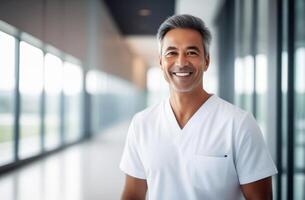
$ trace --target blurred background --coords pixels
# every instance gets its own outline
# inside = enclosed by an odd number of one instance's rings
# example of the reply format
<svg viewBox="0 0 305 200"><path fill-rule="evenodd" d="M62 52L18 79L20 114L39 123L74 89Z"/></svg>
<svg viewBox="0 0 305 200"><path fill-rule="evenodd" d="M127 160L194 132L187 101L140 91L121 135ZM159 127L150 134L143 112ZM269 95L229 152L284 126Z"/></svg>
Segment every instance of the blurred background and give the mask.
<svg viewBox="0 0 305 200"><path fill-rule="evenodd" d="M211 30L213 37L211 49L211 64L204 78L204 86L208 92L213 93L240 107L253 113L259 124L266 142L279 171L273 180L274 200L305 200L305 194L305 0L299 0L102 0L0 0L0 200L72 200L119 199L124 182L124 175L118 168L130 119L137 112L168 97L168 87L159 68L156 35L159 25L168 17L174 14L192 14L203 19Z"/></svg>

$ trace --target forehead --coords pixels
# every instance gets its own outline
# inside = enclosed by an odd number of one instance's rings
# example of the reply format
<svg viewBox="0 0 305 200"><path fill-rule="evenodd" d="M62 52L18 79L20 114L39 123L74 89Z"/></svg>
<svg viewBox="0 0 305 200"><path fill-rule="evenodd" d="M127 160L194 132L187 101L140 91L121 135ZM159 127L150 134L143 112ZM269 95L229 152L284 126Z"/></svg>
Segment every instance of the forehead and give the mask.
<svg viewBox="0 0 305 200"><path fill-rule="evenodd" d="M182 47L195 46L202 50L203 48L203 40L201 34L197 31L192 29L188 29L176 28L177 29L173 29L167 32L163 39L162 44L162 49L164 49L170 46L177 47Z"/></svg>

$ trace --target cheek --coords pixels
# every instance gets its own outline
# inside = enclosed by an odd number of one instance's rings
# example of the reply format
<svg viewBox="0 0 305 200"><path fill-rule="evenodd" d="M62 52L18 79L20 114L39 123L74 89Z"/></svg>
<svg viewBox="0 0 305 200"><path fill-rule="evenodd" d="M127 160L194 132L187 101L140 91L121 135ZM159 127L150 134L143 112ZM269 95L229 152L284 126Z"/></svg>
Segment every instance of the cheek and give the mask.
<svg viewBox="0 0 305 200"><path fill-rule="evenodd" d="M168 69L164 62L163 62L161 66L162 74L164 77L168 76L168 72L169 74Z"/></svg>
<svg viewBox="0 0 305 200"><path fill-rule="evenodd" d="M171 65L169 61L165 59L162 61L162 65L161 66L163 71L168 71L168 69L169 69Z"/></svg>
<svg viewBox="0 0 305 200"><path fill-rule="evenodd" d="M199 72L203 72L206 71L207 68L204 62L195 62L197 63L193 63L193 65Z"/></svg>

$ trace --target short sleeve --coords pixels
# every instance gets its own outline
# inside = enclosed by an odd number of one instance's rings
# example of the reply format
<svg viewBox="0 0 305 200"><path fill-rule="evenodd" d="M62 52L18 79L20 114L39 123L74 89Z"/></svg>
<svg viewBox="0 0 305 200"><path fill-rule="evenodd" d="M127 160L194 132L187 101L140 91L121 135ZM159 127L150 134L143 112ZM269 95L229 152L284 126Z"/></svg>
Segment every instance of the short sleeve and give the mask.
<svg viewBox="0 0 305 200"><path fill-rule="evenodd" d="M235 150L236 150L235 160L236 168L239 179L240 185L245 184L253 182L273 175L277 173L277 170L267 147L265 143L261 132L254 118L251 114L247 114L242 121L235 138L236 142L235 144L236 146Z"/></svg>
<svg viewBox="0 0 305 200"><path fill-rule="evenodd" d="M129 127L126 140L124 149L120 164L120 168L124 173L136 178L145 179L146 179L144 168L141 160L139 154L136 141L135 134L135 127L134 129L135 123L134 117Z"/></svg>

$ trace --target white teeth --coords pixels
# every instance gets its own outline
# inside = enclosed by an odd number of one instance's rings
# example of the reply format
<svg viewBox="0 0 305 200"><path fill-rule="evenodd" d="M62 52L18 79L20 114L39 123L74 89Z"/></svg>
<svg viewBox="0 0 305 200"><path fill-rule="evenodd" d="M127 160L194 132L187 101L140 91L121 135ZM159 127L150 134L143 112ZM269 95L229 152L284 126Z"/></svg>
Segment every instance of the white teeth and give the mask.
<svg viewBox="0 0 305 200"><path fill-rule="evenodd" d="M181 77L187 76L191 74L191 72L175 72L177 73L173 73L177 76L183 76Z"/></svg>

